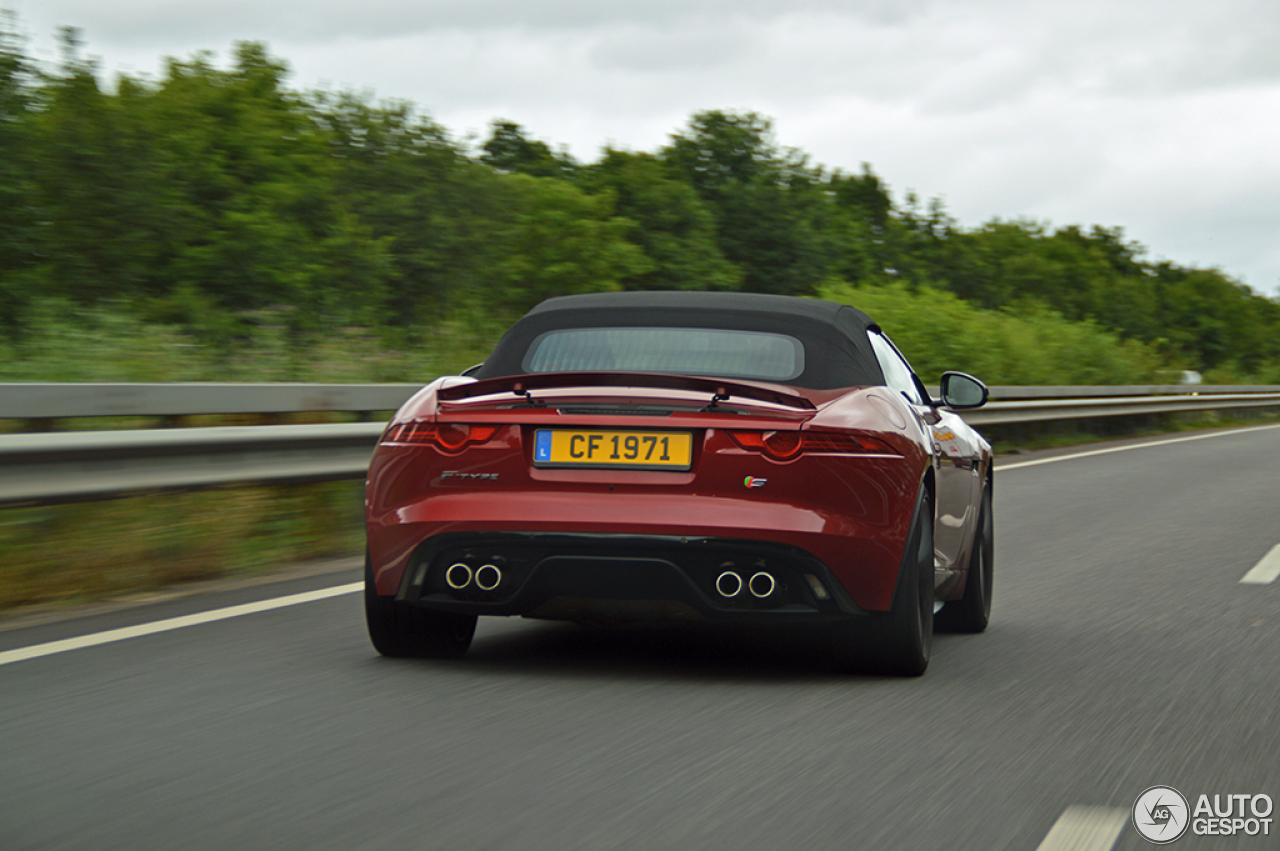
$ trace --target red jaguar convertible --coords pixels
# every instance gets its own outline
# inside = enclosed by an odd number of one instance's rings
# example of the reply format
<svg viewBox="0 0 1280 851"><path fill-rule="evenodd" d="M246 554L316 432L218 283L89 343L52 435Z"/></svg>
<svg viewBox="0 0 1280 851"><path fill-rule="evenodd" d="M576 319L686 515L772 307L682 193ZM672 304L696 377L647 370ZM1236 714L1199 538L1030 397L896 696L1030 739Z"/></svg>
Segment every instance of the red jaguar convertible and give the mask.
<svg viewBox="0 0 1280 851"><path fill-rule="evenodd" d="M928 665L934 627L978 633L987 626L992 598L992 462L990 445L954 412L984 405L987 387L964 373L946 372L935 400L875 321L849 306L809 299L739 293L627 292L555 298L540 304L510 328L487 361L462 376L438 378L411 398L388 425L370 463L366 500L368 543L365 602L369 633L376 650L387 656L457 657L467 651L480 614L608 623L639 620L708 620L747 624L814 623L828 635L834 660L844 669L919 676Z"/></svg>

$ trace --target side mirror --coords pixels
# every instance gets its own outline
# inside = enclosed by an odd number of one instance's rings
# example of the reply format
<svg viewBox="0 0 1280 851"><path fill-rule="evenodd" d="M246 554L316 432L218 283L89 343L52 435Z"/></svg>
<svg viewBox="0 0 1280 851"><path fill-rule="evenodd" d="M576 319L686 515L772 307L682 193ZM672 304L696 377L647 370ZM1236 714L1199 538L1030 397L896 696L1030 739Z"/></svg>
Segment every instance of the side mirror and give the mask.
<svg viewBox="0 0 1280 851"><path fill-rule="evenodd" d="M989 395L988 387L979 380L965 373L948 371L942 375L941 382L941 404L946 407L959 410L980 408L987 402Z"/></svg>

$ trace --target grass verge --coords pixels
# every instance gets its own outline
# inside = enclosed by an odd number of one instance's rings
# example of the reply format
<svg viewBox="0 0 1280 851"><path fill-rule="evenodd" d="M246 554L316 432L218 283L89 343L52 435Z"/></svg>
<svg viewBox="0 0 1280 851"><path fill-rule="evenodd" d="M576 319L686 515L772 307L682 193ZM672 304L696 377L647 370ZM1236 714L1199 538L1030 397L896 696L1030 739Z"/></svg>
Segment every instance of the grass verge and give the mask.
<svg viewBox="0 0 1280 851"><path fill-rule="evenodd" d="M0 611L33 606L70 606L196 581L264 573L310 559L360 552L363 545L362 482L339 482L314 485L230 488L197 492L156 494L69 505L5 509L0 514Z"/></svg>

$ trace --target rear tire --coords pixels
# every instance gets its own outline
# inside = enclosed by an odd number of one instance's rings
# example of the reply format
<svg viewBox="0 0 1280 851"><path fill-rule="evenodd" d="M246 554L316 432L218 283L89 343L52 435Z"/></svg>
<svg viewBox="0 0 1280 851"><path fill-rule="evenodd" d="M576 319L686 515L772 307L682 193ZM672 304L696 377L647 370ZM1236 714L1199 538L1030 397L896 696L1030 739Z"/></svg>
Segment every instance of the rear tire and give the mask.
<svg viewBox="0 0 1280 851"><path fill-rule="evenodd" d="M985 631L989 623L993 592L994 536L991 489L989 485L984 490L980 506L980 512L962 599L947 602L937 616L936 622L938 629L950 632L975 634Z"/></svg>
<svg viewBox="0 0 1280 851"><path fill-rule="evenodd" d="M396 658L457 658L465 654L473 638L477 620L477 616L435 611L413 607L397 601L393 597L379 595L374 582L370 562L367 555L365 570L365 587L364 598L367 627L372 644L381 655Z"/></svg>
<svg viewBox="0 0 1280 851"><path fill-rule="evenodd" d="M905 550L891 609L886 613L856 617L834 624L831 630L832 646L837 663L845 671L896 676L921 676L928 667L933 633L934 584L933 515L932 502L926 490L922 487Z"/></svg>

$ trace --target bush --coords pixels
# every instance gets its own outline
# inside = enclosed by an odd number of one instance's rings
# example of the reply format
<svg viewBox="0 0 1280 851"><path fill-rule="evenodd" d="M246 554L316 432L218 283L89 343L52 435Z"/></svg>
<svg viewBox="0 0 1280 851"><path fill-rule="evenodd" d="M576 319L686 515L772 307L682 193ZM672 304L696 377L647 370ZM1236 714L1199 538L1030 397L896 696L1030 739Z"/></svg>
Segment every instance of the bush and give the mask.
<svg viewBox="0 0 1280 851"><path fill-rule="evenodd" d="M830 281L818 290L821 298L857 307L872 316L903 351L926 383L935 382L946 369L970 372L991 385L1114 385L1155 383L1160 360L1156 352L1136 341L1123 341L1092 322L1071 322L1047 308L1036 305L1025 306L1017 312L984 310L943 291L924 286L913 290L902 284L855 287L840 281Z"/></svg>

